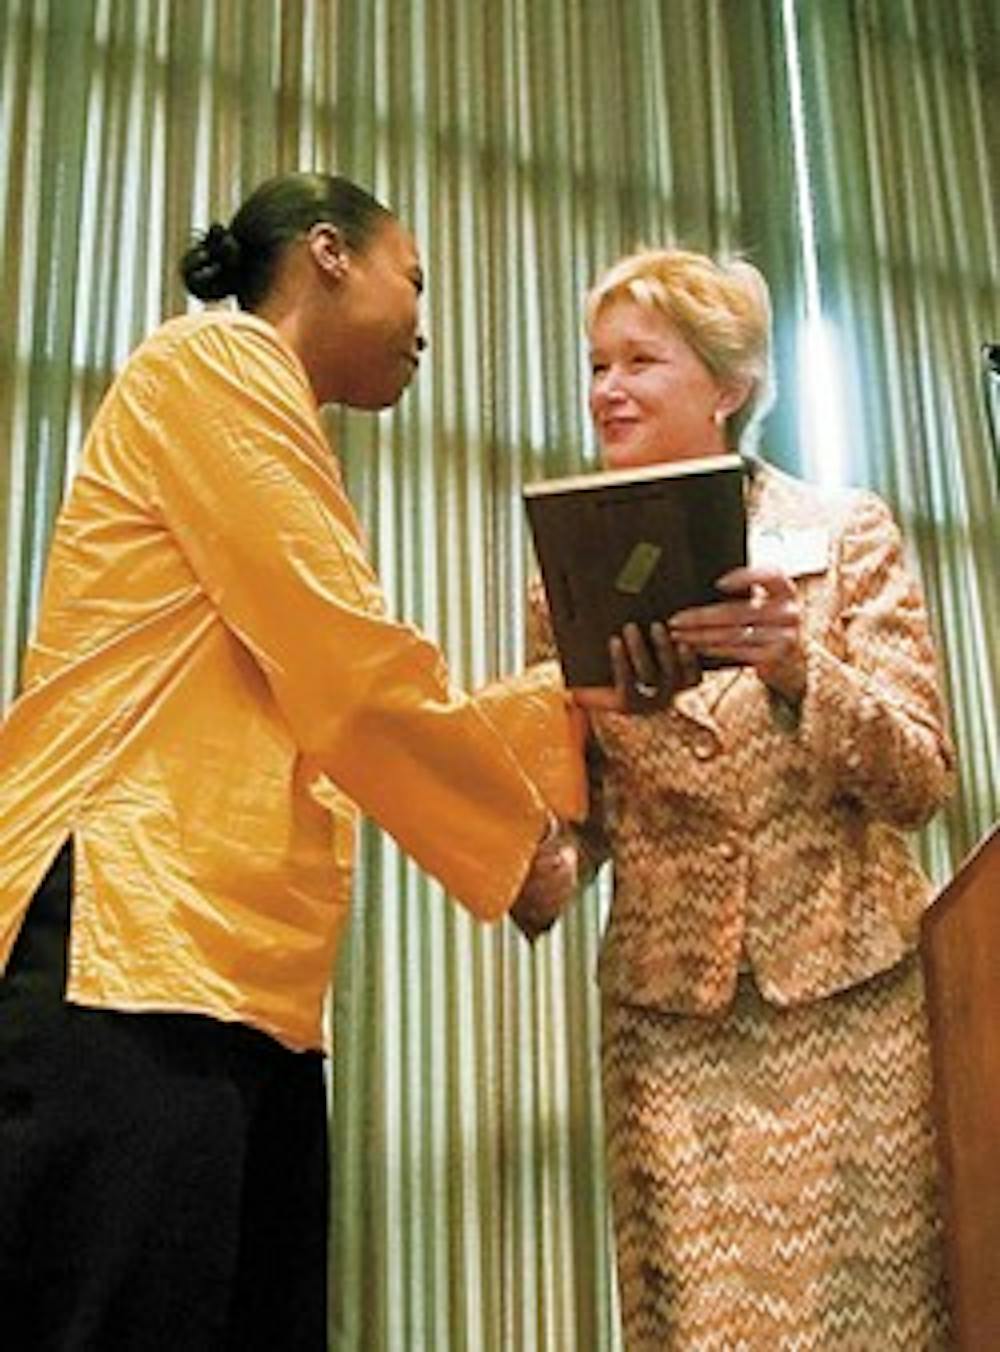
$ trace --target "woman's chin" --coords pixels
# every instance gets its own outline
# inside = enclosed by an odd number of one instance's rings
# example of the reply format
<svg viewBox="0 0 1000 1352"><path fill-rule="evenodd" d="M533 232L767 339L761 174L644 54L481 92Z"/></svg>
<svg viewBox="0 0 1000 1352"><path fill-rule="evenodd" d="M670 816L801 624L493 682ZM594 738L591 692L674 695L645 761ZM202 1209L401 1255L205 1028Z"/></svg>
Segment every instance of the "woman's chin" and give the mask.
<svg viewBox="0 0 1000 1352"><path fill-rule="evenodd" d="M659 457L643 451L642 448L623 445L606 445L601 448L601 459L603 467L608 470L623 469L632 469L658 463Z"/></svg>

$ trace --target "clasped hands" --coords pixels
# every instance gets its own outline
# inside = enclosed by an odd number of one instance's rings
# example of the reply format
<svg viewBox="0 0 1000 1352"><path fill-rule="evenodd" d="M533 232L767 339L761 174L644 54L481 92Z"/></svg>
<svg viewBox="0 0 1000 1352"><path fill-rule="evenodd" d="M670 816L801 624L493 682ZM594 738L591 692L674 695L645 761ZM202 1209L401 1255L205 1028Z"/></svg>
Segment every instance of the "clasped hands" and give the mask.
<svg viewBox="0 0 1000 1352"><path fill-rule="evenodd" d="M554 828L549 837L539 844L524 883L510 911L510 917L531 943L552 926L572 897L579 884L579 848L573 837Z"/></svg>

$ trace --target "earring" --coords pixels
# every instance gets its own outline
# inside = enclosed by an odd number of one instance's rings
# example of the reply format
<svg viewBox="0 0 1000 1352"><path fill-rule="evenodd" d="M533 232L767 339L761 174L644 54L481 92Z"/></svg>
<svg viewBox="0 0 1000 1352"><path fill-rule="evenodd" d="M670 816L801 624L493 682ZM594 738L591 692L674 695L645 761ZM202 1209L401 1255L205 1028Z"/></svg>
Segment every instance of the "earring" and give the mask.
<svg viewBox="0 0 1000 1352"><path fill-rule="evenodd" d="M717 409L713 412L712 419L717 428L721 428L725 422L726 416L721 409Z"/></svg>

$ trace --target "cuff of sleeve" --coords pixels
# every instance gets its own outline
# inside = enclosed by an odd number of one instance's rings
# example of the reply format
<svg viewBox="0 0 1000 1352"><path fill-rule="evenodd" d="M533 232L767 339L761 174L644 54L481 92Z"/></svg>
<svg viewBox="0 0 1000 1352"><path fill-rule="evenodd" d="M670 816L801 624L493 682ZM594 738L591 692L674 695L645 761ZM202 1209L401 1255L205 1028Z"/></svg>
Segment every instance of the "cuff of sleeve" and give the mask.
<svg viewBox="0 0 1000 1352"><path fill-rule="evenodd" d="M545 827L539 841L539 847L547 846L559 835L561 828L560 819L549 810Z"/></svg>
<svg viewBox="0 0 1000 1352"><path fill-rule="evenodd" d="M808 648L806 690L800 709L799 735L807 743L820 761L850 772L859 770L863 761L864 728L878 715L877 701L864 690L864 679L861 674L840 662L817 643L811 643Z"/></svg>
<svg viewBox="0 0 1000 1352"><path fill-rule="evenodd" d="M497 681L477 692L474 698L485 716L510 748L527 778L533 782L549 811L562 820L582 821L587 811L587 789L584 753L587 731L586 717L575 705L564 687L557 662L544 662L519 675Z"/></svg>

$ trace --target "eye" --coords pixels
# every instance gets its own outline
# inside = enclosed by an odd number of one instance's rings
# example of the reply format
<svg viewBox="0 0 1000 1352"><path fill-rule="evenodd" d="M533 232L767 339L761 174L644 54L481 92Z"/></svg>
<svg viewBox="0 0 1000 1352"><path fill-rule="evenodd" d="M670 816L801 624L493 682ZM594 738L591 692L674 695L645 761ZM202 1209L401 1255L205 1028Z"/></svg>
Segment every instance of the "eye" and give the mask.
<svg viewBox="0 0 1000 1352"><path fill-rule="evenodd" d="M592 361L590 369L592 378L597 377L605 373L608 369L608 365L606 362Z"/></svg>

